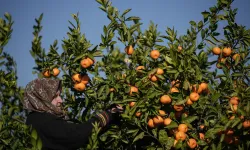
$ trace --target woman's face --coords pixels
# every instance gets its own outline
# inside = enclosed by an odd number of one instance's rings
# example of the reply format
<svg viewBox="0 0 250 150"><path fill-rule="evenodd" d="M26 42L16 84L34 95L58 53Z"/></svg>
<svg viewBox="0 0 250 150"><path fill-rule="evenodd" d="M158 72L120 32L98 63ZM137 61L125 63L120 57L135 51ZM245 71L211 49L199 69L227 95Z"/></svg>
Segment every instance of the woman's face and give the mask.
<svg viewBox="0 0 250 150"><path fill-rule="evenodd" d="M52 101L51 103L55 106L57 107L61 107L62 105L62 101L63 103L61 96L60 97L60 92L59 90L56 94L56 95Z"/></svg>

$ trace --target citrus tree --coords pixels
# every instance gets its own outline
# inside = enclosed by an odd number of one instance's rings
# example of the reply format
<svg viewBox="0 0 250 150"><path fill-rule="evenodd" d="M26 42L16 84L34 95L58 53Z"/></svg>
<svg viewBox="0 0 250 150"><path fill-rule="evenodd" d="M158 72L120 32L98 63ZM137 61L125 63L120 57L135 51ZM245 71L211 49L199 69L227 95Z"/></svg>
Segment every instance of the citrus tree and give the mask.
<svg viewBox="0 0 250 150"><path fill-rule="evenodd" d="M124 16L131 10L126 10L120 15L117 9L113 7L109 1L97 1L101 5L100 7L107 15L111 23L103 28L104 33L101 37L103 42L99 45L106 48L108 53L102 60L99 65L105 73L106 77L99 81L101 96L106 95L105 99L114 103L123 104L127 107L122 115L123 119L121 125L106 132L100 138L104 145L112 149L123 148L149 148L169 149L174 146L176 149L185 147L201 149L248 149L248 144L247 136L249 129L249 109L248 105L249 89L249 62L249 31L244 26L238 25L235 21L237 10L231 8L232 1L218 1L217 5L202 13L204 19L198 22L190 21L191 27L187 30L187 34L179 37L174 29L167 28L165 34L157 33L157 26L152 23L143 33L140 29L140 18L136 17L128 17ZM124 59L123 55L114 49L113 34L118 35L117 40L124 44L126 57L126 66L121 62L117 62L117 58ZM223 32L218 31L218 25L222 20L227 22ZM212 61L207 59L213 55L218 55L218 60ZM115 88L111 94L108 88ZM105 90L101 91L103 86Z"/></svg>
<svg viewBox="0 0 250 150"><path fill-rule="evenodd" d="M70 26L66 36L62 41L62 50L60 54L56 39L47 52L42 46L40 32L42 28L42 15L35 20L32 45L30 52L36 63L33 71L38 77L57 78L63 80L63 96L65 100L64 109L67 110L70 118L83 122L89 119L96 111L108 109L111 104L120 104L125 108L119 120L108 128L101 130L95 127L87 145L82 149L192 149L210 149L214 150L225 149L249 149L250 108L249 65L250 30L236 22L237 9L232 9L232 0L218 0L216 5L201 13L204 19L197 21L190 21L190 25L185 35L178 35L174 28L167 27L165 33L160 33L155 23L151 22L148 28L142 32L140 18L136 16L128 16L131 9L120 12L112 4L109 0L95 0L100 4L100 8L111 22L103 26L103 32L100 38L101 43L93 46L81 32L81 25L77 14L72 15L74 22L69 21ZM19 136L18 147L29 147L39 145L35 131L31 134L26 129L25 125L16 121L15 116L22 121L25 115L19 102L22 97L22 90L16 84L15 64L11 63L12 68L10 78L4 78L8 69L1 71L1 81L6 79L6 85L1 86L1 101L3 105L1 109L1 135L3 127L7 128L5 137L11 131ZM1 23L1 50L10 36L12 20L7 16L8 23ZM31 146L24 142L31 135ZM12 127L6 123L17 123L18 127ZM1 138L3 145L13 146L7 142ZM221 32L218 27L222 21L224 26ZM5 89L11 96L3 96ZM10 89L15 90L11 95ZM16 136L9 139L14 140Z"/></svg>

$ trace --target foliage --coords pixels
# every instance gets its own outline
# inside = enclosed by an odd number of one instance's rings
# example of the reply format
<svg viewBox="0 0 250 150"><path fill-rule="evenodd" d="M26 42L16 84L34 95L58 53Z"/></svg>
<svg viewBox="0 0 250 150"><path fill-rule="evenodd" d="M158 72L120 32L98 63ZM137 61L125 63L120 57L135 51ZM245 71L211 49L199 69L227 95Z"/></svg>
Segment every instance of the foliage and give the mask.
<svg viewBox="0 0 250 150"><path fill-rule="evenodd" d="M189 146L188 139L194 139L197 143L196 149L240 149L249 149L249 128L245 124L250 118L250 108L249 67L250 30L243 26L236 23L237 9L232 9L232 0L218 0L217 4L202 13L203 19L199 21L190 21L190 26L185 35L178 35L174 28L167 27L164 34L157 31L157 26L152 21L146 30L142 32L140 18L136 16L128 16L131 9L120 12L112 4L109 0L96 0L100 5L100 9L106 14L110 22L103 26L103 34L101 34L101 43L93 46L81 32L81 26L78 13L72 15L74 22L69 21L67 37L62 40L62 53L58 54L57 39L51 46L47 53L42 47L40 32L42 28L41 24L43 15L35 20L31 53L36 63L33 73L37 73L39 77L43 77L45 71L53 72L53 68L59 68L64 73L60 76L48 76L58 78L63 81L63 96L65 100L64 106L71 118L84 122L90 118L95 110L104 110L113 104L121 104L125 109L118 124L111 125L108 129L101 131L96 125L87 145L82 149L172 149L184 149ZM18 102L21 98L22 89L16 87L16 72L7 80L8 90L14 85L16 92L5 99L1 112L14 110L19 118L25 115ZM11 18L8 24L1 25L1 42L5 45L10 37L11 27ZM178 140L176 132L182 123L187 125L188 131L184 133L187 137L182 140ZM162 95L168 95L171 99L171 103L162 103ZM77 82L74 77L77 73L82 77L91 77L87 82L82 78ZM227 22L222 31L217 28L221 22ZM215 56L214 48L219 49L219 54ZM172 120L170 124L165 123L167 118ZM21 133L27 135L22 137L28 138L26 130ZM8 32L4 33L2 29L8 28ZM157 58L154 49L160 53ZM34 130L32 138L37 139ZM1 86L3 92L6 86ZM0 75L6 76L5 71ZM198 94L198 98L191 94ZM158 73L160 68L163 73ZM12 62L10 66L16 66ZM144 67L140 70L136 67ZM82 89L77 88L81 84ZM17 100L17 104L11 101ZM160 114L162 110L166 114ZM125 45L119 48L118 45ZM30 145L21 145L25 147Z"/></svg>

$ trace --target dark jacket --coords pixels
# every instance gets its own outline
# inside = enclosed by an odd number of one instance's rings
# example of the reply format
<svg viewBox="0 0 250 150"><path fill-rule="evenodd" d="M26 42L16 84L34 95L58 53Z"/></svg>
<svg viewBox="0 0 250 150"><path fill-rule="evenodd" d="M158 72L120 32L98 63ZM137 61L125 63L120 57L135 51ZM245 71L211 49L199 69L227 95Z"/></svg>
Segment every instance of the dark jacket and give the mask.
<svg viewBox="0 0 250 150"><path fill-rule="evenodd" d="M35 128L38 134L42 141L43 147L44 150L73 150L81 147L87 143L88 139L92 132L93 127L92 123L97 122L102 123L102 121L100 117L99 119L100 113L98 117L94 117L88 121L80 124L70 123L52 114L48 113L33 112L28 115L28 116L26 121L27 125L31 125L34 129ZM102 116L107 116L110 118L106 119L107 123L105 125L112 120L111 119L111 114L107 112Z"/></svg>

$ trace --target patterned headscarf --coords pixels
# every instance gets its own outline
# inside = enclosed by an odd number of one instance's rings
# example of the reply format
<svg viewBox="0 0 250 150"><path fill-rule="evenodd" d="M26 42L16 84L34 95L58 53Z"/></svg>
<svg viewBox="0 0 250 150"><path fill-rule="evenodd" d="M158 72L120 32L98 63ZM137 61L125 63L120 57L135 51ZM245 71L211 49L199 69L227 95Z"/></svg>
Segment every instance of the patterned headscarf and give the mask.
<svg viewBox="0 0 250 150"><path fill-rule="evenodd" d="M56 79L44 78L40 78L42 79L36 79L27 84L24 95L24 100L22 101L24 108L30 111L45 112L47 112L55 115L59 117L62 117L66 115L62 109L55 106L51 103L53 99L58 91L59 90L61 90L61 81Z"/></svg>

